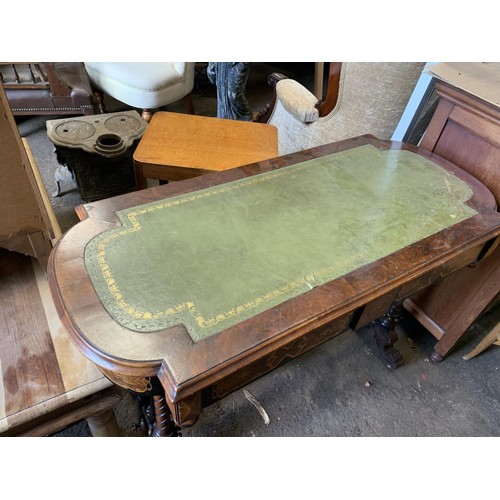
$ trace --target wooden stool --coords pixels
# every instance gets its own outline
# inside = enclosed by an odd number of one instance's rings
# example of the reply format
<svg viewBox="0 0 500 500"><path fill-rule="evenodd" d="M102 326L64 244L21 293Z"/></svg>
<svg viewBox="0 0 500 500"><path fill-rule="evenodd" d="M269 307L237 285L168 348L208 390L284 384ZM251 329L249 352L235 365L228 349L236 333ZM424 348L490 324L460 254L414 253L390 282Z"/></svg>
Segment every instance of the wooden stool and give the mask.
<svg viewBox="0 0 500 500"><path fill-rule="evenodd" d="M147 128L133 155L138 190L147 187L147 178L165 181L178 181L198 176L209 172L225 170L278 156L278 132L275 126L259 123L167 112L156 112Z"/></svg>

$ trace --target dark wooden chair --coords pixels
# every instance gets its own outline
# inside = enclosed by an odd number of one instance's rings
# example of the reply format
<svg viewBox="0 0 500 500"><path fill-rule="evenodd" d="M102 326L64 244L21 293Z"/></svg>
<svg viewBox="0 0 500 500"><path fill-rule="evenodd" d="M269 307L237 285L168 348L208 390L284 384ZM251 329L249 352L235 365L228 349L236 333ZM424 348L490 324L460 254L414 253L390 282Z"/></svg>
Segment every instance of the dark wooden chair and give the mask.
<svg viewBox="0 0 500 500"><path fill-rule="evenodd" d="M328 62L328 76L326 89L323 93L323 98L318 101L315 106L318 109L319 117L327 116L334 108L338 100L340 79L342 63L338 62ZM270 85L274 87L274 94L271 102L267 104L266 108L257 113L254 120L261 123L267 123L275 106L277 97L275 87L278 81L288 78L284 74L275 72L269 75L267 82Z"/></svg>
<svg viewBox="0 0 500 500"><path fill-rule="evenodd" d="M422 71L424 63L414 62L343 62L329 64L329 72L326 96L316 95L299 82L292 79L282 79L276 83L276 99L269 116L268 123L277 127L279 131L279 154L282 155L362 135L369 134L383 140L390 140L400 120Z"/></svg>

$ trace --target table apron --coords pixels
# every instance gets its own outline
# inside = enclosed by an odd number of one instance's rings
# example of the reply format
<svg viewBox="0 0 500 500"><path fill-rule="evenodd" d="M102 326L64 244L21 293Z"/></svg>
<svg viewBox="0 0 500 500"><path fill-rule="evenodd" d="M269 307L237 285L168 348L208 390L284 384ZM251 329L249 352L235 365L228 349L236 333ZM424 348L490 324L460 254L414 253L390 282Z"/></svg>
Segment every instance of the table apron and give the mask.
<svg viewBox="0 0 500 500"><path fill-rule="evenodd" d="M340 334L350 330L356 330L382 317L393 304L400 304L409 296L450 274L475 262L481 252L484 245L480 244L455 257L435 268L423 273L414 279L380 295L367 303L355 306L352 310L311 330L272 350L263 350L263 354L244 365L235 366L231 371L225 370L223 375L215 381L206 386L196 390L186 388L177 392L174 399L171 394L167 399L167 403L172 413L175 423L180 426L194 425L199 416L201 409L225 397L236 390L279 367L286 362L331 339ZM162 383L168 396L170 392L168 384ZM160 383L162 378L160 373Z"/></svg>

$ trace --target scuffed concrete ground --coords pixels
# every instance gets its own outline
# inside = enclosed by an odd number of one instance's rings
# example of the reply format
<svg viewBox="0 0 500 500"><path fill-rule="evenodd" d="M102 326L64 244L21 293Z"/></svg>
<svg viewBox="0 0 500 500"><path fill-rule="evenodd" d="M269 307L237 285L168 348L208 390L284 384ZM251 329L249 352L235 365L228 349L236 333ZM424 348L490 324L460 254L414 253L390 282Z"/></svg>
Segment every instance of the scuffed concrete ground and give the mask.
<svg viewBox="0 0 500 500"><path fill-rule="evenodd" d="M399 337L397 347L402 353L406 364L392 372L386 367L379 354L369 328L343 334L281 367L246 387L261 404L269 416L271 422L267 426L258 411L240 390L204 410L198 422L191 428L183 431L183 436L374 436L498 436L500 432L500 375L499 371L500 349L494 346L469 362L461 358L475 346L498 317L500 312L498 307L467 332L455 350L441 364L431 364L428 359L436 340L412 318L406 318L398 329Z"/></svg>

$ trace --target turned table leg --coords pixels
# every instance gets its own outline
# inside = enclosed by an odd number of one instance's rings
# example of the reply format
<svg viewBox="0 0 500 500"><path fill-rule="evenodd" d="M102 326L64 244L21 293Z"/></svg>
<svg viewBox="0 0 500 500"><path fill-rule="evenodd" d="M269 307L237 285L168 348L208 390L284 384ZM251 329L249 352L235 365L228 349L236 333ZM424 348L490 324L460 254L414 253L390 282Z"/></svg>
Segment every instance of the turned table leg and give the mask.
<svg viewBox="0 0 500 500"><path fill-rule="evenodd" d="M143 429L149 436L160 437L172 437L180 435L180 427L175 424L169 407L166 401L165 394L161 388L157 387L145 393L136 393L137 402L141 416L139 422L133 426L134 430Z"/></svg>
<svg viewBox="0 0 500 500"><path fill-rule="evenodd" d="M398 338L395 328L401 317L401 313L400 306L392 306L384 316L372 323L374 335L377 346L389 369L395 369L401 366L404 362L401 353L393 346L398 339Z"/></svg>
<svg viewBox="0 0 500 500"><path fill-rule="evenodd" d="M142 118L148 123L151 121L153 114L152 110L148 109L143 109L141 115Z"/></svg>
<svg viewBox="0 0 500 500"><path fill-rule="evenodd" d="M151 435L155 437L169 437L178 435L178 430L173 421L164 395L153 395L153 403L155 414L155 422L152 430Z"/></svg>
<svg viewBox="0 0 500 500"><path fill-rule="evenodd" d="M93 437L120 437L121 433L120 428L118 424L113 410L109 409L105 411L87 418L87 423L92 433Z"/></svg>

